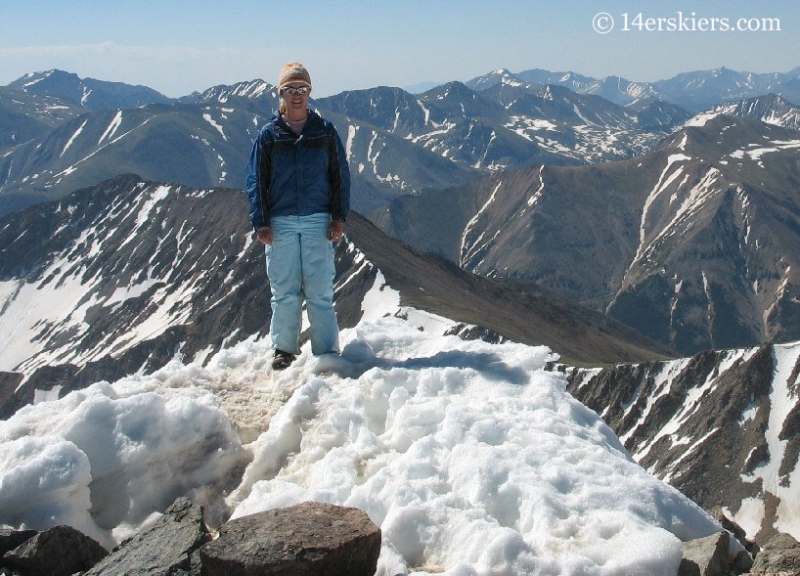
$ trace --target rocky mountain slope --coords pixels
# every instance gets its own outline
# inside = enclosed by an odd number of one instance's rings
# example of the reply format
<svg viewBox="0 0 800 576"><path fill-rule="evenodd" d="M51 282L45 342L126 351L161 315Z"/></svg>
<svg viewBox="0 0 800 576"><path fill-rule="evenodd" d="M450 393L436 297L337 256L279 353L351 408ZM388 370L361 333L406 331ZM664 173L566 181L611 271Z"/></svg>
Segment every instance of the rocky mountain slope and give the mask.
<svg viewBox="0 0 800 576"><path fill-rule="evenodd" d="M7 150L0 158L0 185L2 189L0 214L8 212L4 205L7 198L28 204L60 197L73 191L125 173L138 173L144 178L179 182L192 186L223 186L232 182L241 187L244 167L249 157L249 145L262 119L245 108L232 108L218 103L213 105L197 104L152 104L145 107L88 112L64 122L42 136L22 143Z"/></svg>
<svg viewBox="0 0 800 576"><path fill-rule="evenodd" d="M231 189L201 189L145 182L134 176L121 176L51 203L38 205L0 220L0 371L24 373L27 379L13 406L32 400L34 388L64 386L63 391L92 382L159 367L175 356L200 363L225 346L266 333L270 314L263 254L250 229L244 192ZM347 223L347 241L337 246L337 310L342 327L352 327L361 319L364 294L378 281L397 293L397 309L411 306L454 319L473 335L549 345L567 360L594 363L664 357L669 351L599 313L582 308L540 289L524 293L495 281L472 275L441 259L416 252L385 235L356 213ZM19 379L6 375L5 391L20 387Z"/></svg>
<svg viewBox="0 0 800 576"><path fill-rule="evenodd" d="M775 94L766 95L718 105L699 115L693 120L692 124L701 124L718 115L724 115L740 117L794 129L800 131L800 107L793 104Z"/></svg>
<svg viewBox="0 0 800 576"><path fill-rule="evenodd" d="M687 112L662 105L632 112L597 96L582 96L559 87L532 89L511 83L478 93L455 81L417 96L395 88L378 87L311 101L313 106L334 122L347 147L356 201L366 215L381 211L393 197L466 182L481 175L512 167L532 166L538 163L573 164L627 158L644 152L687 117ZM11 85L23 98L59 98L84 112L78 117L70 115L49 130L34 130L17 120L2 125L6 143L0 150L0 215L22 206L58 197L122 173L136 173L146 180L173 182L196 187L242 187L244 167L255 135L277 106L275 86L260 80L215 87L190 97L168 101L133 87L113 93L111 82L99 86L66 73L55 71L21 79Z"/></svg>
<svg viewBox="0 0 800 576"><path fill-rule="evenodd" d="M572 371L568 390L577 398L600 414L618 435L634 458L655 475L676 487L706 509L721 507L761 545L778 531L790 532L798 539L797 513L800 442L800 404L797 393L800 370L800 345L792 343L723 351L705 351L691 358L671 361L618 366L595 371Z"/></svg>
<svg viewBox="0 0 800 576"><path fill-rule="evenodd" d="M10 148L16 145L42 136L60 124L84 112L83 108L70 103L58 97L34 95L0 86L0 123L4 128L0 136L0 150Z"/></svg>
<svg viewBox="0 0 800 576"><path fill-rule="evenodd" d="M34 94L55 96L85 110L94 111L133 108L155 103L171 103L172 99L146 86L134 86L120 82L112 82L90 78L81 78L76 74L55 69L48 71L28 74L9 84L7 88L29 94Z"/></svg>
<svg viewBox="0 0 800 576"><path fill-rule="evenodd" d="M757 344L768 340L791 341L800 337L796 302L800 217L800 198L796 184L800 179L800 134L794 130L720 115L701 126L690 126L668 137L653 151L635 160L580 167L543 166L500 174L462 187L397 200L379 222L383 229L418 248L443 255L468 270L491 277L522 278L599 309L689 356L704 348L730 348ZM448 213L445 225L436 215Z"/></svg>

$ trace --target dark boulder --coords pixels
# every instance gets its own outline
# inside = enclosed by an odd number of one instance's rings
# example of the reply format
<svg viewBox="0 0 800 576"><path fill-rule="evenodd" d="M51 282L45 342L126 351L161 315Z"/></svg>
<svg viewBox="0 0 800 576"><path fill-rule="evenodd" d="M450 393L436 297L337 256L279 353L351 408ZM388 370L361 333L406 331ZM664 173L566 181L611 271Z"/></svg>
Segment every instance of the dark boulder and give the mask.
<svg viewBox="0 0 800 576"><path fill-rule="evenodd" d="M23 574L57 576L69 576L89 569L109 553L96 541L71 527L62 525L54 527L28 538L18 546L4 554L2 564Z"/></svg>
<svg viewBox="0 0 800 576"><path fill-rule="evenodd" d="M166 511L164 515L151 527L142 531L126 542L86 573L86 576L111 576L145 574L152 576L173 576L177 574L186 574L199 573L198 557L195 553L203 545L212 540L203 522L201 507L195 505L186 498L178 498Z"/></svg>
<svg viewBox="0 0 800 576"><path fill-rule="evenodd" d="M265 575L308 576L323 574L327 576L371 576L375 573L381 546L381 531L362 510L312 502L307 502L292 507L272 510L232 520L220 527L220 537L200 550L204 576L261 576Z"/></svg>

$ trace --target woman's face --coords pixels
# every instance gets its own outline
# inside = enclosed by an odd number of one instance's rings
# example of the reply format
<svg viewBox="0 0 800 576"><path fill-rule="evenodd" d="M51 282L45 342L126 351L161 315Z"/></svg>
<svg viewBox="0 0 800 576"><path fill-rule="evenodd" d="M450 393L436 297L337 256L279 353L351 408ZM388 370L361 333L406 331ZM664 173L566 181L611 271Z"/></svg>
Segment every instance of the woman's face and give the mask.
<svg viewBox="0 0 800 576"><path fill-rule="evenodd" d="M286 105L287 114L290 119L299 120L305 117L307 113L308 101L311 87L301 81L294 81L284 85L281 89L281 95ZM293 89L306 87L308 91L304 94L299 93L289 94ZM285 90L287 87L291 89L289 91Z"/></svg>

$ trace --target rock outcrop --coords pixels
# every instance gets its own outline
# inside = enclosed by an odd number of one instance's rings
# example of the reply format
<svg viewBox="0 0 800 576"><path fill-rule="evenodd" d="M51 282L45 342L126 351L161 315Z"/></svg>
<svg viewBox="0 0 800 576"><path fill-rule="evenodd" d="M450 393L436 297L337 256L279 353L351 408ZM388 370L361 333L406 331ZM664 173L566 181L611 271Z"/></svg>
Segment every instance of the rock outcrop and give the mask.
<svg viewBox="0 0 800 576"><path fill-rule="evenodd" d="M253 575L269 574L290 576L309 576L320 574L331 576L371 576L375 573L381 546L381 531L362 510L312 502L306 502L292 507L272 510L232 520L220 528L220 537L200 550L204 576Z"/></svg>
<svg viewBox="0 0 800 576"><path fill-rule="evenodd" d="M86 576L117 576L121 574L147 574L152 576L199 573L200 567L196 553L201 546L211 541L211 537L202 520L202 509L186 498L178 498L166 511L164 515L153 525L122 544L117 550L105 558L86 573Z"/></svg>
<svg viewBox="0 0 800 576"><path fill-rule="evenodd" d="M791 536L784 533L778 533L766 542L756 559L751 572L760 576L774 575L789 576L800 576L800 543Z"/></svg>
<svg viewBox="0 0 800 576"><path fill-rule="evenodd" d="M374 576L381 549L381 531L362 510L314 502L254 514L229 521L220 528L218 537L214 540L202 521L202 508L180 497L154 525L142 531L109 554L90 538L67 526L61 526L42 532L0 528L0 575L27 576L71 576L80 572L86 576L133 574L147 574L151 576L241 576L258 575L309 576L319 574L330 576ZM678 576L800 576L800 544L790 535L780 532L759 549L743 538L744 532L734 523L723 517L725 530L706 538L683 543L683 559ZM749 548L756 551L754 563Z"/></svg>
<svg viewBox="0 0 800 576"><path fill-rule="evenodd" d="M122 544L110 554L92 539L67 526L59 526L43 532L5 529L0 530L0 576L69 576L79 573L89 576L112 576L140 574L151 576L209 576L286 575L371 576L375 573L381 546L381 530L361 510L308 501L292 507L268 511L232 520L222 526L218 538L214 540L203 522L203 510L186 498L178 498L156 523Z"/></svg>
<svg viewBox="0 0 800 576"><path fill-rule="evenodd" d="M748 571L753 563L751 556L740 544L731 545L735 541L730 533L725 530L711 536L684 543L682 547L683 557L679 571L678 576L727 576L731 574L742 574Z"/></svg>
<svg viewBox="0 0 800 576"><path fill-rule="evenodd" d="M21 574L28 575L69 576L89 569L109 554L98 542L69 526L56 526L26 539L15 548L6 552L2 558L2 564Z"/></svg>

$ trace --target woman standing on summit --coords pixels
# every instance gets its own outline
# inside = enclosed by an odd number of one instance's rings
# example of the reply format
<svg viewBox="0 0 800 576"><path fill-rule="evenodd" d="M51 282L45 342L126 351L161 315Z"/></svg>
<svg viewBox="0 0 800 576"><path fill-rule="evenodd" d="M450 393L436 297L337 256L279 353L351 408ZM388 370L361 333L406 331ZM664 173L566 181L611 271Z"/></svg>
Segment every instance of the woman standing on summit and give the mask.
<svg viewBox="0 0 800 576"><path fill-rule="evenodd" d="M334 256L332 243L341 239L349 207L350 175L343 145L333 125L307 106L312 84L305 66L292 62L283 67L279 76L280 109L260 131L255 140L247 171L247 192L250 203L250 217L259 241L265 245L267 272L271 288L272 317L270 331L274 349L273 368L279 370L288 367L300 352L301 314L302 302L305 298L309 318L312 354L339 353L339 329L333 305Z"/></svg>

